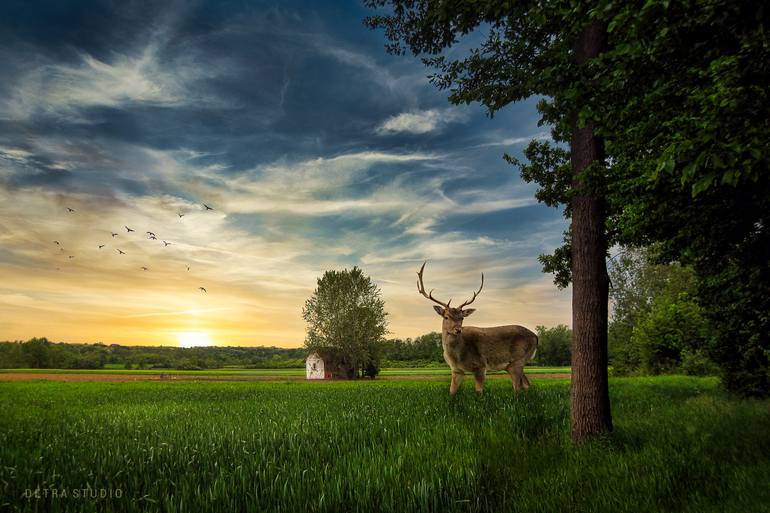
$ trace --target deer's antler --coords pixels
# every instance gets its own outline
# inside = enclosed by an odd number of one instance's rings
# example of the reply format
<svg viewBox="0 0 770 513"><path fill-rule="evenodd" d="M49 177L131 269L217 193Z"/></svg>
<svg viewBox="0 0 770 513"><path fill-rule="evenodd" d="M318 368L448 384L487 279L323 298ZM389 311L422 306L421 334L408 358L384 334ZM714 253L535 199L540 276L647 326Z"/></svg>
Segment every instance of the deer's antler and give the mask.
<svg viewBox="0 0 770 513"><path fill-rule="evenodd" d="M426 294L425 289L423 283L423 276L424 268L427 262L426 260L422 265L420 269L417 273L418 277L417 284L418 292L428 299L448 309L451 302L451 298L446 304L436 299L432 295L432 290Z"/></svg>
<svg viewBox="0 0 770 513"><path fill-rule="evenodd" d="M481 273L481 285L478 290L473 293L473 297L469 300L461 304L459 307L461 309L466 306L470 304L475 300L477 296L481 291L483 287L484 281L484 275L485 274Z"/></svg>

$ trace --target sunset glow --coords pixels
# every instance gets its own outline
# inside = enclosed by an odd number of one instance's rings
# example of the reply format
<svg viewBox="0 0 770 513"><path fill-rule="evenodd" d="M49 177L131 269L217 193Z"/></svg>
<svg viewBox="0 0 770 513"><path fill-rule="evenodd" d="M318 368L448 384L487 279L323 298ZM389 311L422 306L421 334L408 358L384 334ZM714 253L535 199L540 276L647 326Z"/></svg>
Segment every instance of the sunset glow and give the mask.
<svg viewBox="0 0 770 513"><path fill-rule="evenodd" d="M208 334L204 332L178 332L179 345L186 348L212 346L213 344Z"/></svg>

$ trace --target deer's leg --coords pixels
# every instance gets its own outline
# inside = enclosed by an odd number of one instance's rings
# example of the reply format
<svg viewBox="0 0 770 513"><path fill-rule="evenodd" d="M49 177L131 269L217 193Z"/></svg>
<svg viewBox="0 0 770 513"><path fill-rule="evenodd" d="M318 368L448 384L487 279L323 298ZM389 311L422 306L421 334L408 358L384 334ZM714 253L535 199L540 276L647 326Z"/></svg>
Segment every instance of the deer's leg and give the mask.
<svg viewBox="0 0 770 513"><path fill-rule="evenodd" d="M530 387L530 383L526 375L522 372L522 383L523 387L525 390L529 388Z"/></svg>
<svg viewBox="0 0 770 513"><path fill-rule="evenodd" d="M453 371L452 375L452 379L450 387L450 395L455 395L460 387L464 377L464 373L461 371Z"/></svg>
<svg viewBox="0 0 770 513"><path fill-rule="evenodd" d="M513 388L516 392L522 388L523 376L523 365L514 364L508 365L507 370L511 376Z"/></svg>
<svg viewBox="0 0 770 513"><path fill-rule="evenodd" d="M483 369L474 371L475 386L475 390L478 394L482 394L485 381L485 375L486 371Z"/></svg>

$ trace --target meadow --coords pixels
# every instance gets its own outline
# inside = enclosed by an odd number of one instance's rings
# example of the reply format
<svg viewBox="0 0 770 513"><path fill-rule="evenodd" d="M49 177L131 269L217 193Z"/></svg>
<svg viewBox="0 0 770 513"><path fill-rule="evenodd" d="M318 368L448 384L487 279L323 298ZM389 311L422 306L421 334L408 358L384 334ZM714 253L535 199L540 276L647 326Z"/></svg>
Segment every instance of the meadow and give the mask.
<svg viewBox="0 0 770 513"><path fill-rule="evenodd" d="M164 374L179 376L200 377L236 377L246 379L251 376L283 379L294 377L304 379L306 374L305 368L256 369L237 367L200 370L150 369L135 369L127 370L118 366L113 367L107 366L103 369L35 369L29 368L7 369L0 369L0 373L17 374L37 373L52 374L134 375L158 376ZM380 377L397 376L440 377L448 377L450 373L449 366L427 368L423 367L385 368L380 371ZM525 372L529 374L566 374L570 373L570 367L526 367ZM494 371L487 374L491 376L509 376L505 371Z"/></svg>
<svg viewBox="0 0 770 513"><path fill-rule="evenodd" d="M331 512L351 511L628 512L664 511L679 512L770 511L770 401L740 401L724 395L714 378L669 377L611 379L615 432L610 438L576 448L569 441L568 381L533 378L533 388L516 396L506 380L492 380L483 396L476 396L468 382L456 397L449 398L445 381L369 381L316 384L300 382L0 382L0 511L155 511L178 512L234 511ZM113 496L102 499L72 498L72 489L108 489ZM45 489L70 490L68 498L42 497ZM25 498L25 491L38 489L41 498Z"/></svg>

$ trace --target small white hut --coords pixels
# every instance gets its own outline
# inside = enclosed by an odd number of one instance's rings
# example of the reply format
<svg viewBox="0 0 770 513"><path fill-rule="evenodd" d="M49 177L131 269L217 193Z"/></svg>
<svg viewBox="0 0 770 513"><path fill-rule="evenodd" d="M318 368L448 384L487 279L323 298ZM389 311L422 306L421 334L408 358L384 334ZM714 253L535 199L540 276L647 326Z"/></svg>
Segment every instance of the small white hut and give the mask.
<svg viewBox="0 0 770 513"><path fill-rule="evenodd" d="M324 361L322 357L316 352L311 352L308 356L306 360L306 379L325 379L324 365Z"/></svg>

